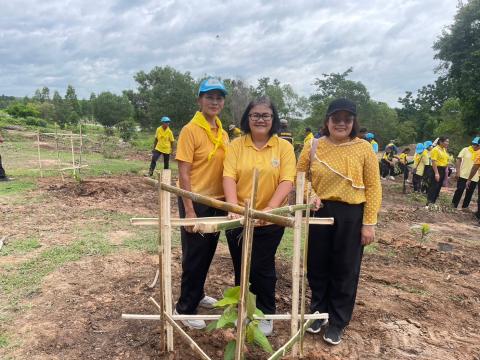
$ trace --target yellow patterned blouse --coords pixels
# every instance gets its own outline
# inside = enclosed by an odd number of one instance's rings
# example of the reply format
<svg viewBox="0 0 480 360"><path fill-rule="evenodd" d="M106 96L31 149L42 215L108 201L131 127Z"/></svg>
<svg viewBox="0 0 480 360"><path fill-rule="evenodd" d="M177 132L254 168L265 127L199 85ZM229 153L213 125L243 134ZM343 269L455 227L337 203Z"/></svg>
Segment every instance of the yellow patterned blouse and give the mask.
<svg viewBox="0 0 480 360"><path fill-rule="evenodd" d="M344 202L350 204L359 204L364 203L363 225L375 225L377 221L377 215L381 205L382 191L380 182L379 167L378 161L370 143L357 138L345 143L335 146L327 137L323 137L318 140L318 145L310 168L312 179L312 188L320 199ZM297 171L308 172L310 161L311 141L304 146L297 164Z"/></svg>

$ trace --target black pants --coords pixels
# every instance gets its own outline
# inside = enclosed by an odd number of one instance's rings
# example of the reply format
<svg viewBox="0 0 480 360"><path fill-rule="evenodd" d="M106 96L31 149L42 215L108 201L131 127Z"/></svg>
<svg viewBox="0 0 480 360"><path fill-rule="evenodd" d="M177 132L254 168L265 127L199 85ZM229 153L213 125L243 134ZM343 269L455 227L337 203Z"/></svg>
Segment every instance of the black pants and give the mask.
<svg viewBox="0 0 480 360"><path fill-rule="evenodd" d="M407 180L408 180L410 169L408 165L400 163L399 166L402 171L402 172L404 175L404 179Z"/></svg>
<svg viewBox="0 0 480 360"><path fill-rule="evenodd" d="M427 205L431 203L435 203L438 198L441 189L443 185L444 180L446 173L446 167L437 167L440 178L438 182L435 179L435 174L433 170L432 171L431 175L430 182L427 194Z"/></svg>
<svg viewBox="0 0 480 360"><path fill-rule="evenodd" d="M311 225L309 232L308 255L308 280L312 293L310 309L312 313L318 311L322 313L328 312L330 324L336 327L342 328L348 325L351 319L355 302L363 252L363 247L361 243L361 232L363 216L363 204L355 205L331 201L324 201L324 207L315 213L314 217L334 217L334 225Z"/></svg>
<svg viewBox="0 0 480 360"><path fill-rule="evenodd" d="M413 174L412 178L414 190L414 192L421 192L422 180L422 176L415 174Z"/></svg>
<svg viewBox="0 0 480 360"><path fill-rule="evenodd" d="M276 251L284 233L284 227L276 225L269 225L255 228L253 234L252 252L250 274L251 292L256 295L257 308L266 314L272 314L276 313L275 293L276 280L275 257ZM242 237L243 227L226 231L226 235L235 273L235 286L240 285L241 264L242 252Z"/></svg>
<svg viewBox="0 0 480 360"><path fill-rule="evenodd" d="M2 159L0 154L0 179L2 179L6 178L6 174L4 169L2 165Z"/></svg>
<svg viewBox="0 0 480 360"><path fill-rule="evenodd" d="M467 179L462 178L458 178L457 182L457 186L456 190L452 199L452 203L455 208L459 207L458 206L464 191L466 187L466 183ZM468 208L475 190L477 183L472 181L469 188L466 189L465 196L463 201L462 208Z"/></svg>
<svg viewBox="0 0 480 360"><path fill-rule="evenodd" d="M382 159L381 162L381 177L386 178L384 177L390 176L394 176L394 168L389 162L384 159Z"/></svg>
<svg viewBox="0 0 480 360"><path fill-rule="evenodd" d="M433 169L431 165L425 165L424 172L422 180L422 185L421 189L422 193L427 193L430 186L431 181L433 173Z"/></svg>
<svg viewBox="0 0 480 360"><path fill-rule="evenodd" d="M195 314L198 305L201 299L205 296L204 291L204 286L208 271L216 249L220 233L203 234L195 233L187 233L183 227L181 229L182 263L181 294L176 306L177 312L181 314ZM197 217L202 217L225 216L226 212L197 203L193 203ZM185 218L185 211L182 199L178 197L179 213L181 218Z"/></svg>
<svg viewBox="0 0 480 360"><path fill-rule="evenodd" d="M155 171L156 163L161 155L163 155L164 165L164 169L169 169L169 158L170 154L163 153L158 151L159 150L153 150L152 153L152 158L150 168L150 173L153 173L154 169Z"/></svg>

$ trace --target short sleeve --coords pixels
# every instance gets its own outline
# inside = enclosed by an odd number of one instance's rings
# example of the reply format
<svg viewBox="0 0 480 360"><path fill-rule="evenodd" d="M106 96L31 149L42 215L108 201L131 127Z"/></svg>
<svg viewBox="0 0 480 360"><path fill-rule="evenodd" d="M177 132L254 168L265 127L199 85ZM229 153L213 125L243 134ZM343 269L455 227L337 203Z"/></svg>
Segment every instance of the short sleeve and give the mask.
<svg viewBox="0 0 480 360"><path fill-rule="evenodd" d="M363 171L363 180L365 187L365 192L366 202L364 207L363 224L366 225L375 225L377 222L377 216L380 209L382 197L382 187L381 189L378 161L375 154L372 149L371 151L367 151Z"/></svg>
<svg viewBox="0 0 480 360"><path fill-rule="evenodd" d="M279 182L285 181L289 181L294 182L296 173L296 161L293 146L289 143L280 142L280 146L282 146L281 150L280 169L280 175Z"/></svg>
<svg viewBox="0 0 480 360"><path fill-rule="evenodd" d="M458 155L457 158L461 158L463 159L465 155L465 152L466 148L463 148Z"/></svg>
<svg viewBox="0 0 480 360"><path fill-rule="evenodd" d="M241 140L242 139L238 138L239 140L234 141L228 145L226 155L224 161L223 176L233 178L236 182L238 179L237 174L238 174L237 170L237 166L239 154L238 147L237 145L240 144Z"/></svg>
<svg viewBox="0 0 480 360"><path fill-rule="evenodd" d="M310 150L312 145L312 141L309 141L304 145L298 160L297 167L297 172L305 172L305 173L309 170L310 164Z"/></svg>
<svg viewBox="0 0 480 360"><path fill-rule="evenodd" d="M191 129L186 125L180 132L179 139L177 145L176 160L192 163L194 155L195 147L195 138L193 133Z"/></svg>
<svg viewBox="0 0 480 360"><path fill-rule="evenodd" d="M175 139L172 131L170 130L169 136L170 134L170 140L171 142L175 141Z"/></svg>

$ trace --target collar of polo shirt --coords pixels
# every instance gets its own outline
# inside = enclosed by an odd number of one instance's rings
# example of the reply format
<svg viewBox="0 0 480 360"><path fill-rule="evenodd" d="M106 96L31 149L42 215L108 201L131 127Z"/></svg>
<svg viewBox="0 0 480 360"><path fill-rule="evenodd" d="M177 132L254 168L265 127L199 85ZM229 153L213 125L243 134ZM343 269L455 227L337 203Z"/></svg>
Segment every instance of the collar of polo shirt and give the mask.
<svg viewBox="0 0 480 360"><path fill-rule="evenodd" d="M248 146L256 148L252 141L251 134L249 134L246 136L245 145ZM270 137L270 138L264 147L268 146L269 147L273 147L275 139L274 140L275 135L274 135Z"/></svg>

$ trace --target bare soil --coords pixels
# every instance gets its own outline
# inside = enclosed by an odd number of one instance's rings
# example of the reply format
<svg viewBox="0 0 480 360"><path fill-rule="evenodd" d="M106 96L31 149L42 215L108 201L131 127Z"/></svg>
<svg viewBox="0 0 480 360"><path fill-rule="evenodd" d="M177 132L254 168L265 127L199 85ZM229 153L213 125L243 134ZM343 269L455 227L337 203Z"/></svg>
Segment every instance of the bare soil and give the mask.
<svg viewBox="0 0 480 360"><path fill-rule="evenodd" d="M341 344L334 347L327 345L320 335L306 335L306 359L480 359L480 245L479 228L472 214L460 212L427 212L421 204L410 200L398 190L398 185L386 184L376 247L365 254L354 315ZM12 315L14 320L3 327L6 332L21 341L21 346L7 350L0 348L0 357L19 359L197 359L192 351L177 336L175 341L176 353L169 356L160 354L158 321L122 321L121 313L153 314L157 311L147 298L157 295L158 289L149 289L147 285L152 281L158 261L156 256L122 248L107 257L89 256L63 266L44 279L40 290L25 300L32 306L28 310ZM42 196L43 200L17 204L1 203L0 229L14 239L37 230L44 245L67 244L73 240L69 230L74 222L90 221L85 210L90 209L121 212L133 216L155 216L157 211L156 193L138 177L91 178L80 183L71 181L65 183L51 178L40 180L39 189L26 195L33 199ZM227 248L220 243L205 288L209 295L219 297L225 288L233 285L232 267ZM279 313L290 312L291 269L288 259L278 259L277 305ZM226 335L221 331L212 334L188 330L191 335L212 358L222 359ZM289 337L289 323L277 321L271 342L274 348L281 346ZM175 247L173 261L174 299L178 296L181 254L180 249ZM114 230L109 238L117 246L127 234L122 230ZM418 226L429 224L432 231L421 242ZM266 359L266 354L256 350L246 355L250 359ZM15 221L20 216L23 222Z"/></svg>

